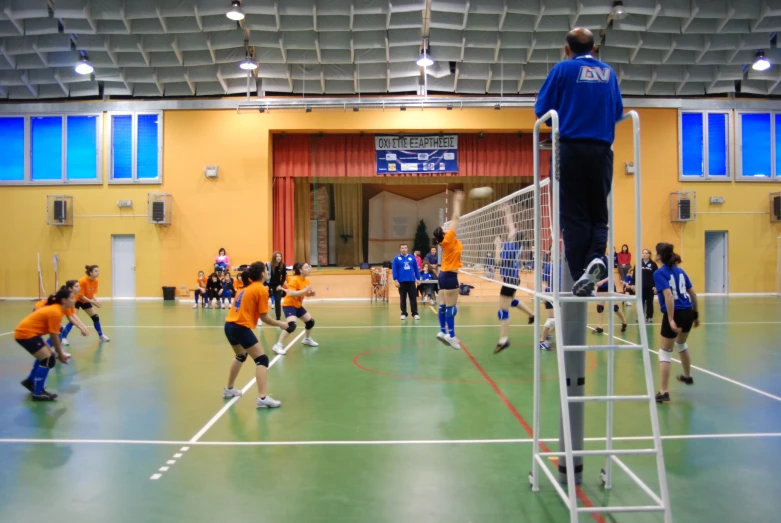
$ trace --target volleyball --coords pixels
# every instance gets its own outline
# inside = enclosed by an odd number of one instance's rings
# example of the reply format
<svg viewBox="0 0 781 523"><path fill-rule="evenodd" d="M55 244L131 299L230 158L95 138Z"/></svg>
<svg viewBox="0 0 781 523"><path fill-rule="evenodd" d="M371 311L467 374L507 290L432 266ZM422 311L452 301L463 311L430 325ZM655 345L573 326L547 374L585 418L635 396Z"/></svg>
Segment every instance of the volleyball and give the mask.
<svg viewBox="0 0 781 523"><path fill-rule="evenodd" d="M472 199L483 199L489 197L493 192L493 188L485 186L487 187L483 187L475 188L469 191L469 197Z"/></svg>

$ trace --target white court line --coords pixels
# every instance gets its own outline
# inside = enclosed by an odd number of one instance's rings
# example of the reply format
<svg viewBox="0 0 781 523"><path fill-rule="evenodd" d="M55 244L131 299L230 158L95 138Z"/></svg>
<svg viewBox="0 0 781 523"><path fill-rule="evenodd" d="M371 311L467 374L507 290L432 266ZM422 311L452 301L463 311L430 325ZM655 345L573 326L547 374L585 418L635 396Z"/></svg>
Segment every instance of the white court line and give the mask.
<svg viewBox="0 0 781 523"><path fill-rule="evenodd" d="M8 331L10 332L0 333L0 336L4 336L6 335L13 334L14 331Z"/></svg>
<svg viewBox="0 0 781 523"><path fill-rule="evenodd" d="M781 397L772 394L746 384L719 374L714 372L692 364L691 368L699 371L714 377L754 392L774 400L781 402ZM614 335L613 338L628 344L633 344L633 343ZM654 350L649 347L649 351L658 355L658 351ZM680 359L672 358L673 361L680 363ZM590 329L593 327L589 325L588 328Z"/></svg>
<svg viewBox="0 0 781 523"><path fill-rule="evenodd" d="M472 445L495 444L520 444L533 443L533 438L435 440L372 440L296 441L200 441L191 443L187 441L103 439L38 439L16 438L0 438L0 444L66 444L89 445L168 446L180 446L184 444L192 446L252 447L319 446L400 446L423 445ZM737 439L781 438L781 432L765 432L761 433L690 434L661 436L662 440ZM653 436L614 436L613 441L653 441ZM585 437L585 442L606 442L606 437ZM547 443L557 443L559 438L541 438L540 441ZM174 457L182 457L179 452Z"/></svg>
<svg viewBox="0 0 781 523"><path fill-rule="evenodd" d="M228 402L186 443L190 445L196 444L205 433L246 393L256 382L256 377L253 377L241 390L241 396L235 396ZM294 339L289 342L285 348L286 351L302 337L306 331L302 331ZM278 354L269 362L268 369L270 370L273 366L282 356ZM152 480L160 479L161 475L155 474L149 477ZM159 470L163 472L167 471L169 467L161 467ZM170 465L172 460L166 462ZM187 450L186 447L181 450Z"/></svg>

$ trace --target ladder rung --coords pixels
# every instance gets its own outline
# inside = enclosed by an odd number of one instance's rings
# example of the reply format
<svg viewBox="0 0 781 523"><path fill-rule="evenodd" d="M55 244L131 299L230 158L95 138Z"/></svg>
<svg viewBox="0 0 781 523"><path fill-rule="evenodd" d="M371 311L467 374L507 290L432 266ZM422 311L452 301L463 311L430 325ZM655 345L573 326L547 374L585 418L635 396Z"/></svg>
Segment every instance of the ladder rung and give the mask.
<svg viewBox="0 0 781 523"><path fill-rule="evenodd" d="M615 449L609 450L605 449L595 450L579 450L571 452L573 456L601 456L624 455L648 455L658 453L654 447L650 449ZM545 457L565 457L566 453L564 452L540 452L539 455Z"/></svg>
<svg viewBox="0 0 781 523"><path fill-rule="evenodd" d="M613 302L636 301L636 298L630 295L614 293L606 293L595 296L579 297L581 296L574 296L570 293L560 293L559 301L571 303L572 302L580 303L591 302Z"/></svg>
<svg viewBox="0 0 781 523"><path fill-rule="evenodd" d="M569 402L579 403L580 402L598 402L621 401L649 401L651 396L645 395L625 395L623 396L575 396L567 398Z"/></svg>
<svg viewBox="0 0 781 523"><path fill-rule="evenodd" d="M565 351L587 351L591 350L600 351L614 351L637 350L643 349L643 345L631 344L624 345L565 345L561 348Z"/></svg>
<svg viewBox="0 0 781 523"><path fill-rule="evenodd" d="M665 507L662 505L652 505L648 506L615 506L593 507L578 507L577 511L581 513L597 513L632 512L657 512L664 511Z"/></svg>

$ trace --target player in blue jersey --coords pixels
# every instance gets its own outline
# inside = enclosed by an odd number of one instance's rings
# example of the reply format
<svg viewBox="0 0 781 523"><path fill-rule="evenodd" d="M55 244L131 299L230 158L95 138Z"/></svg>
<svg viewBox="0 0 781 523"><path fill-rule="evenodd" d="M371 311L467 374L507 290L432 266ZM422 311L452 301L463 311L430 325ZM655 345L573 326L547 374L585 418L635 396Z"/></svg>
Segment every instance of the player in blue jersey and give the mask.
<svg viewBox="0 0 781 523"><path fill-rule="evenodd" d="M559 173L555 174L560 181L560 221L564 242L564 248L570 272L575 282L571 292L579 296L589 296L594 292L597 282L606 276L606 263L603 257L607 247L608 231L608 213L607 200L612 186L614 126L623 116L623 102L615 73L609 65L594 58L591 53L594 49L594 36L587 28L577 27L568 33L564 50L568 59L555 65L542 86L535 104L535 113L539 118L551 110L557 111L559 118Z"/></svg>
<svg viewBox="0 0 781 523"><path fill-rule="evenodd" d="M592 332L596 334L601 334L604 332L603 325L603 316L605 305L604 301L597 304L596 308L598 317L598 325ZM622 322L621 332L625 332L627 329L627 320L624 313L617 303L613 303L613 310ZM608 293L608 278L606 277L597 283L597 294ZM614 294L616 291L615 282L614 284Z"/></svg>
<svg viewBox="0 0 781 523"><path fill-rule="evenodd" d="M697 297L689 278L683 270L677 266L681 258L674 252L673 245L666 243L658 243L656 247L657 260L661 266L653 273L654 285L658 294L661 311L663 315L661 331L662 342L659 353L660 367L660 390L656 395L656 402L661 403L670 401L668 388L673 347L678 351L684 373L677 377L678 381L692 386L694 382L690 374L691 360L686 342L691 328L699 326L697 306Z"/></svg>
<svg viewBox="0 0 781 523"><path fill-rule="evenodd" d="M516 228L509 203L502 206L507 235L504 239L500 236L495 237L495 259L500 271L503 285L500 291L498 317L500 324L500 337L495 349L494 354L499 353L510 346L509 337L509 307L517 307L524 311L529 317L529 324L534 324L534 317L533 312L526 304L515 298L516 288L520 283L520 264L522 245L521 236Z"/></svg>

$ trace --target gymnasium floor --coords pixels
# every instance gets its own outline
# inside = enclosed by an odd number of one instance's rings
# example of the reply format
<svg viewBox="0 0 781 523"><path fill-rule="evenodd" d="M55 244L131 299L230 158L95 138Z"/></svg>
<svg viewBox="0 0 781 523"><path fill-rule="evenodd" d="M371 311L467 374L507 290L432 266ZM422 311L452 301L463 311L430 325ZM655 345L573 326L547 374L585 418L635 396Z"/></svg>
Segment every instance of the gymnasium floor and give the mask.
<svg viewBox="0 0 781 523"><path fill-rule="evenodd" d="M430 308L423 308L421 321L400 325L397 307L362 303L308 305L316 320L317 350L295 343L285 357L275 358L270 373L270 393L283 402L281 410L255 410L255 386L233 404L220 397L232 356L221 329L226 312L158 302L107 304L99 313L111 342L99 346L92 328L88 339L71 334L73 361L54 370L48 387L60 393L58 403L34 404L19 384L33 362L9 332L33 305L27 302L3 302L0 311L0 521L115 522L282 522L567 522L567 510L544 478L540 494L531 492L528 482L532 449L526 427L532 418L532 329L521 315L513 315L512 348L498 356L492 354L497 333L495 305L461 303L456 331L468 350L457 352L435 342L437 318ZM671 385L672 403L659 407L674 520L680 522L779 521L778 472L781 456L781 299L705 298L702 325L689 340L696 368L694 387ZM583 495L593 504L646 504L648 499L617 469L613 492L603 491L598 478L602 459L587 459ZM635 404L616 407L616 436L649 436L648 408ZM639 353L617 353L617 393L643 392ZM543 436L558 437L557 380L544 381ZM587 393L603 393L604 354L588 354ZM604 406L587 406L586 435L604 436ZM654 460L648 456L625 459L650 485L656 485ZM661 516L625 514L596 521L662 521ZM556 353L543 353L543 376L556 376ZM262 341L269 350L276 331L263 327ZM247 363L237 385L248 384L253 368ZM652 347L658 347L658 325L649 328ZM636 324L622 338L639 341ZM618 446L649 446L651 442L632 440Z"/></svg>

